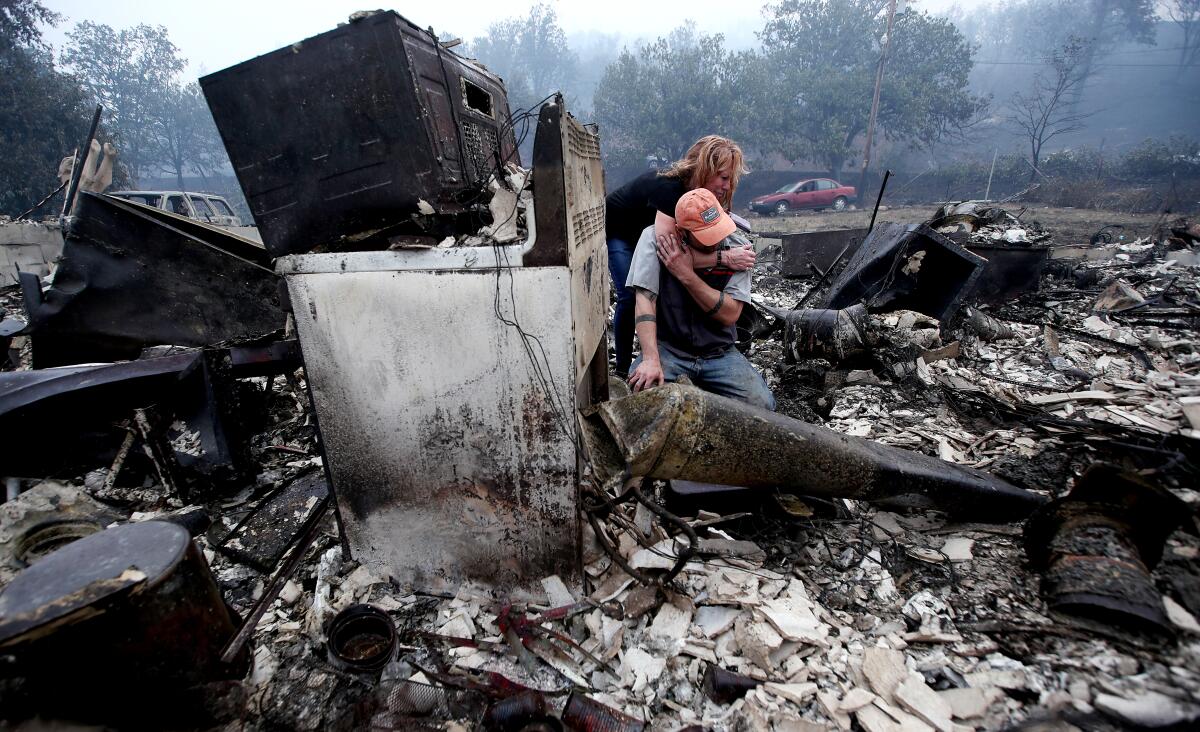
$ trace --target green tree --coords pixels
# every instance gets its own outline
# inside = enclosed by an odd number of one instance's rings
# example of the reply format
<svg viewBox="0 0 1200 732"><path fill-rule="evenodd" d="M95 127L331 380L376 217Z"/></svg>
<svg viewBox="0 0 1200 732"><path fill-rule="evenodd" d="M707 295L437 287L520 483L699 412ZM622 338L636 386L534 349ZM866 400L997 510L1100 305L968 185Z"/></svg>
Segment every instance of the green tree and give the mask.
<svg viewBox="0 0 1200 732"><path fill-rule="evenodd" d="M1179 70L1181 74L1190 67L1200 65L1200 0L1165 0L1164 9L1167 16L1180 29L1182 42L1178 59Z"/></svg>
<svg viewBox="0 0 1200 732"><path fill-rule="evenodd" d="M162 26L153 27L143 24L118 31L107 25L82 21L68 35L68 42L62 53L62 62L78 76L86 92L105 108L105 120L121 151L121 159L133 178L137 178L155 163L154 151L161 146L157 140L156 118L162 114L162 108L170 104L171 96L177 85L176 79L187 63Z"/></svg>
<svg viewBox="0 0 1200 732"><path fill-rule="evenodd" d="M0 3L0 128L3 132L5 154L0 157L0 212L14 216L31 207L58 186L57 171L59 161L79 144L87 129L88 115L83 93L73 78L57 70L52 57L42 39L40 25L57 23L61 19L39 2L28 0Z"/></svg>
<svg viewBox="0 0 1200 732"><path fill-rule="evenodd" d="M755 124L762 143L793 159L803 156L822 162L833 177L839 177L842 166L862 152L855 144L868 123L876 71L886 31L885 0L847 0L837 3L820 0L782 0L766 8L767 22L759 38L768 50L766 67L772 71ZM990 100L970 94L968 84L975 50L949 20L913 10L896 15L881 93L876 136L930 146L950 135L967 130L987 108Z"/></svg>
<svg viewBox="0 0 1200 732"><path fill-rule="evenodd" d="M162 171L175 176L179 190L185 190L184 175L190 172L203 177L214 169L225 165L228 161L216 127L199 86L195 83L170 87L159 105L148 110L150 148L146 152Z"/></svg>
<svg viewBox="0 0 1200 732"><path fill-rule="evenodd" d="M578 58L570 49L554 8L541 2L532 7L525 18L513 17L490 24L486 35L475 39L466 52L476 57L504 80L511 109L528 109L554 92L561 91L570 96L570 87L577 73Z"/></svg>
<svg viewBox="0 0 1200 732"><path fill-rule="evenodd" d="M0 5L0 49L7 49L18 46L45 50L46 46L43 41L40 26L45 25L55 25L62 20L60 15L50 10L37 0L4 0Z"/></svg>
<svg viewBox="0 0 1200 732"><path fill-rule="evenodd" d="M751 52L732 52L725 49L723 35L698 35L694 23L689 23L635 52L626 49L607 67L594 95L595 115L605 140L606 155L618 165L635 165L651 154L673 160L681 157L698 138L708 134L721 134L737 138L746 133L752 84L744 83L754 79L758 69L758 58Z"/></svg>

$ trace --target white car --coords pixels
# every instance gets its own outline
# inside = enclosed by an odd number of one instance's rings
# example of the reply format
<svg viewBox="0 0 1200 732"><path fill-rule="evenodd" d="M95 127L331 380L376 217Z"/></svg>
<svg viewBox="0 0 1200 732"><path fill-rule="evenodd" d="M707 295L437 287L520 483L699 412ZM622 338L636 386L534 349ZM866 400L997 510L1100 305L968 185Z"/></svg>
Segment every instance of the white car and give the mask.
<svg viewBox="0 0 1200 732"><path fill-rule="evenodd" d="M227 227L243 227L242 222L222 196L213 194L175 191L112 191L109 195L167 211L218 226Z"/></svg>

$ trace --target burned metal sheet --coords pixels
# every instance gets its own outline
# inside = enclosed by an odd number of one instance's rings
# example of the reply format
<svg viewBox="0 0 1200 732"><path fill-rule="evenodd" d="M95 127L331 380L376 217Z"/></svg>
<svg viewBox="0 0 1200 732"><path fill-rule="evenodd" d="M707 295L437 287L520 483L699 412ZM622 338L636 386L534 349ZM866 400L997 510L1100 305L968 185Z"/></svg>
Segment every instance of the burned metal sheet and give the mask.
<svg viewBox="0 0 1200 732"><path fill-rule="evenodd" d="M1013 300L1025 293L1037 290L1045 265L1048 260L1050 249L1044 246L1020 246L1016 245L994 246L967 243L965 249L985 259L986 263L969 296L970 301L983 303L998 304Z"/></svg>
<svg viewBox="0 0 1200 732"><path fill-rule="evenodd" d="M269 496L234 530L217 547L218 551L264 572L271 572L314 513L321 509L322 501L330 494L324 471L315 471L297 479L281 490Z"/></svg>
<svg viewBox="0 0 1200 732"><path fill-rule="evenodd" d="M603 479L619 474L627 467L633 475L669 480L680 479L754 488L783 488L814 496L897 501L943 510L954 515L989 522L1021 520L1047 499L980 471L796 420L686 385L669 384L598 405L586 420L584 433L594 469Z"/></svg>
<svg viewBox="0 0 1200 732"><path fill-rule="evenodd" d="M843 260L853 256L866 237L869 230L865 228L807 232L781 236L781 274L786 277L807 277L813 274L810 265L824 272L830 268L841 254Z"/></svg>
<svg viewBox="0 0 1200 732"><path fill-rule="evenodd" d="M63 256L48 289L23 288L36 368L136 358L144 347L156 345L207 346L229 341L253 339L282 329L287 318L281 306L279 283L265 251L252 242L197 222L188 221L120 199L82 192L65 233Z"/></svg>
<svg viewBox="0 0 1200 732"><path fill-rule="evenodd" d="M0 374L0 425L6 435L6 448L0 455L0 474L38 476L68 474L109 464L129 431L119 424L130 419L136 409L156 406L164 416L169 415L182 421L192 433L191 448L175 454L178 462L194 476L215 484L242 479L251 466L243 423L246 418L234 381L229 350L191 350L174 355L113 364L61 367Z"/></svg>
<svg viewBox="0 0 1200 732"><path fill-rule="evenodd" d="M1024 532L1025 551L1035 569L1043 573L1042 591L1051 609L1114 627L1169 634L1174 632L1150 572L1160 561L1166 539L1173 531L1195 519L1193 509L1167 490L1147 483L1144 479L1110 465L1100 464L1091 467L1068 495L1038 509L1030 517Z"/></svg>
<svg viewBox="0 0 1200 732"><path fill-rule="evenodd" d="M861 302L871 311L914 310L944 322L955 313L978 279L986 261L928 227L889 223L874 229L830 287L820 308L842 309Z"/></svg>
<svg viewBox="0 0 1200 732"><path fill-rule="evenodd" d="M362 241L382 232L396 233L426 207L437 213L454 214L475 200L492 171L509 161L519 162L503 81L444 48L434 35L391 11L370 14L337 28L201 78L200 83L267 250L277 256L320 249L386 249L388 244L363 246Z"/></svg>

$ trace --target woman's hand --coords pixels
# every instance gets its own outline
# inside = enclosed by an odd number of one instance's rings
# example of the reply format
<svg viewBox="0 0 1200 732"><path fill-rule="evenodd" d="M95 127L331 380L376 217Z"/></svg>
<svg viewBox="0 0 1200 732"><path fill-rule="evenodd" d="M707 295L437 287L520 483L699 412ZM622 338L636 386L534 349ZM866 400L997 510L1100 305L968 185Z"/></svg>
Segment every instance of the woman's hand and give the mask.
<svg viewBox="0 0 1200 732"><path fill-rule="evenodd" d="M756 254L752 245L748 245L743 247L733 247L722 252L722 262L731 269L737 271L742 271L752 269L756 261Z"/></svg>

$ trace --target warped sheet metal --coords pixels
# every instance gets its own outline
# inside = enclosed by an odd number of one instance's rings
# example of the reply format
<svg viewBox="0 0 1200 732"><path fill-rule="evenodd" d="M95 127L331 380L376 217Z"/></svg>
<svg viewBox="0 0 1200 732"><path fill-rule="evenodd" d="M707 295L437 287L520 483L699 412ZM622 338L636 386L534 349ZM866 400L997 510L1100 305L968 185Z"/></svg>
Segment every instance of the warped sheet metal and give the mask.
<svg viewBox="0 0 1200 732"><path fill-rule="evenodd" d="M987 261L924 225L912 226L888 222L874 229L830 287L820 308L839 310L861 302L871 311L913 310L945 322L954 314L972 289Z"/></svg>
<svg viewBox="0 0 1200 732"><path fill-rule="evenodd" d="M781 273L786 277L807 277L813 274L810 265L814 266L824 272L834 263L840 253L845 250L844 259L852 256L866 237L869 230L865 228L787 234L781 237Z"/></svg>
<svg viewBox="0 0 1200 732"><path fill-rule="evenodd" d="M285 321L277 277L264 250L252 242L207 225L113 197L81 192L65 233L63 256L49 287L43 291L31 287L23 289L36 368L136 358L144 347L156 345L205 346L229 341L254 339L283 328Z"/></svg>

